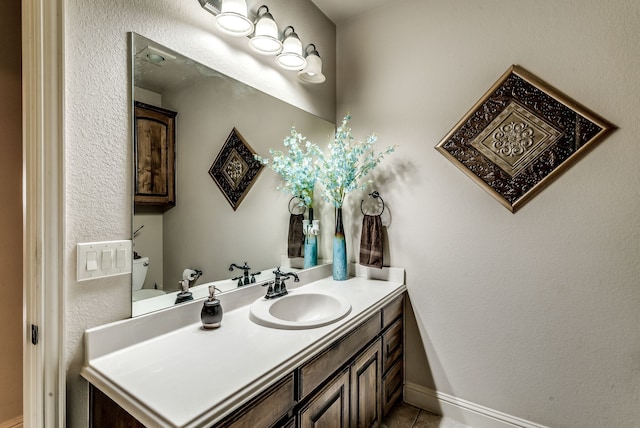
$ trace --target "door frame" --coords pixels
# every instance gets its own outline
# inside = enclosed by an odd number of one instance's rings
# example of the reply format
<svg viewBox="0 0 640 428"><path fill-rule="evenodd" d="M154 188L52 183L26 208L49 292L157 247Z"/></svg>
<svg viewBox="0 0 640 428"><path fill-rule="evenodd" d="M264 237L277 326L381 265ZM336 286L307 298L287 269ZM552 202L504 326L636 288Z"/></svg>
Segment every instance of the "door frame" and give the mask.
<svg viewBox="0 0 640 428"><path fill-rule="evenodd" d="M22 0L23 185L23 316L24 320L23 371L23 415L25 427L65 426L65 391L66 375L64 349L64 292L63 281L64 253L64 49L64 0ZM38 328L38 340L36 345L32 344L32 324Z"/></svg>

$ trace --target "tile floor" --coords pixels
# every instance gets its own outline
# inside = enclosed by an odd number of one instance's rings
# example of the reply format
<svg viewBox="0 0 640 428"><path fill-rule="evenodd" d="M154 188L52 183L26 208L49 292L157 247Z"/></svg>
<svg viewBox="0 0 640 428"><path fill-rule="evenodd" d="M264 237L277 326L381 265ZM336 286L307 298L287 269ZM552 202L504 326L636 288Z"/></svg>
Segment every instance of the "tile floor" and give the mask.
<svg viewBox="0 0 640 428"><path fill-rule="evenodd" d="M440 416L415 407L400 401L394 407L384 420L382 421L381 428L471 428L449 418Z"/></svg>

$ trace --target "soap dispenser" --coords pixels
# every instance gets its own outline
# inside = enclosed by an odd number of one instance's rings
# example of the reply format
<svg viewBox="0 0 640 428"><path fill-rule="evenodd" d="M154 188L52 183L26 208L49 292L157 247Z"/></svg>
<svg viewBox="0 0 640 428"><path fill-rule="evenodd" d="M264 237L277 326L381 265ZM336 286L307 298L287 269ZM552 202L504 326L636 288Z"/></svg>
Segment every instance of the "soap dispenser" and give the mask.
<svg viewBox="0 0 640 428"><path fill-rule="evenodd" d="M184 302L193 300L193 298L192 294L189 290L189 280L187 279L183 279L185 280L178 281L181 291L177 294L175 304L183 303Z"/></svg>
<svg viewBox="0 0 640 428"><path fill-rule="evenodd" d="M209 295L208 299L204 301L203 307L201 311L201 319L203 328L208 329L214 329L220 327L223 314L223 310L219 300L215 296L215 292L217 289L213 286L209 286Z"/></svg>

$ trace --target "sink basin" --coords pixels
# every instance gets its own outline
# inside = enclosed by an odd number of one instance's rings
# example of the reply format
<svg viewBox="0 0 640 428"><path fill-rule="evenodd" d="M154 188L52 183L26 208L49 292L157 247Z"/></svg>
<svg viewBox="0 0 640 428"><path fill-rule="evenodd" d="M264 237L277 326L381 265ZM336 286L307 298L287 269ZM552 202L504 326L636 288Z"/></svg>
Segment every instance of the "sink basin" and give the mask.
<svg viewBox="0 0 640 428"><path fill-rule="evenodd" d="M324 326L340 320L350 313L351 305L348 300L340 296L324 292L295 290L288 295L271 300L260 298L253 303L250 309L250 318L253 322L268 327L284 329L306 329Z"/></svg>

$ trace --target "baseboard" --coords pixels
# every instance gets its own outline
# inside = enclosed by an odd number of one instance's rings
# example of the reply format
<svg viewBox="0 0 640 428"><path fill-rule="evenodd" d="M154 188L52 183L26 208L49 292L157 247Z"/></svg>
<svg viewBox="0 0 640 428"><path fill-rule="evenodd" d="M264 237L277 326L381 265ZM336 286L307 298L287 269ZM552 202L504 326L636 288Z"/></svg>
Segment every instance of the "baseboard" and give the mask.
<svg viewBox="0 0 640 428"><path fill-rule="evenodd" d="M23 416L20 416L5 422L0 423L0 428L23 428Z"/></svg>
<svg viewBox="0 0 640 428"><path fill-rule="evenodd" d="M404 401L409 404L450 418L454 420L474 428L549 428L542 425L500 412L450 395L427 388L407 381L404 387Z"/></svg>

